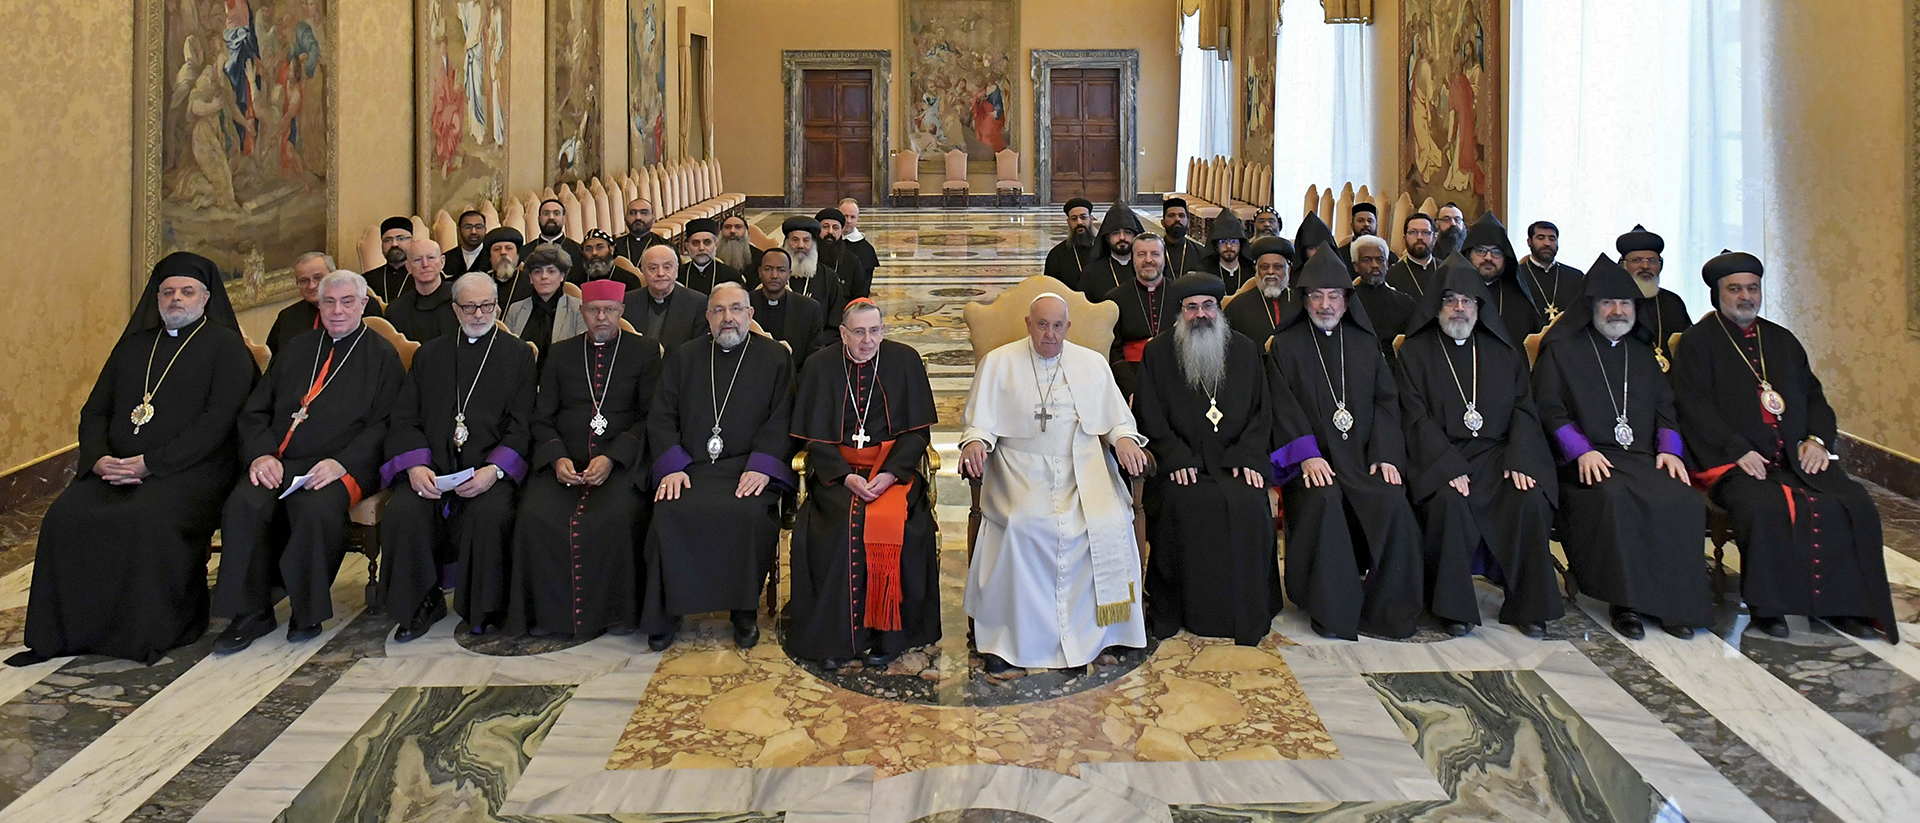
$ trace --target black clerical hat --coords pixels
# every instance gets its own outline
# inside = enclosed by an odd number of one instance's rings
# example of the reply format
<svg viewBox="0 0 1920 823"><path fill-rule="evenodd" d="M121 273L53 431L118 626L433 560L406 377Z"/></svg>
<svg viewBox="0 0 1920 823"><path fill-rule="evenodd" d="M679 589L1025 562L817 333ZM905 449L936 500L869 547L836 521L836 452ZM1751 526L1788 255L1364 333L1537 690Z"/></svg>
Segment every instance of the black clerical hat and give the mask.
<svg viewBox="0 0 1920 823"><path fill-rule="evenodd" d="M158 306L158 291L161 283L171 277L191 277L199 282L209 290L209 299L203 314L209 321L236 331L240 328L225 289L222 274L212 261L200 255L188 252L174 252L164 257L155 264L147 284L123 332L123 337L147 330L161 328L164 324Z"/></svg>
<svg viewBox="0 0 1920 823"><path fill-rule="evenodd" d="M804 231L817 240L822 229L818 220L801 215L797 215L788 218L782 223L781 232L783 238L797 231Z"/></svg>
<svg viewBox="0 0 1920 823"><path fill-rule="evenodd" d="M380 233L383 237L388 232L396 229L412 233L415 228L410 218L402 216L395 216L385 219L381 224Z"/></svg>
<svg viewBox="0 0 1920 823"><path fill-rule="evenodd" d="M708 233L717 236L719 232L719 223L710 218L697 218L689 221L686 225L683 236L688 237L700 233Z"/></svg>
<svg viewBox="0 0 1920 823"><path fill-rule="evenodd" d="M1499 246L1510 260L1512 256L1512 247L1503 223L1490 212L1486 212L1470 226L1461 247L1462 252L1469 251L1480 246Z"/></svg>
<svg viewBox="0 0 1920 823"><path fill-rule="evenodd" d="M1074 197L1065 202L1063 209L1063 214L1070 214L1073 209L1078 208L1087 208L1091 214L1093 204L1085 198L1079 197Z"/></svg>
<svg viewBox="0 0 1920 823"><path fill-rule="evenodd" d="M1764 277L1764 266L1756 256L1746 252L1739 252L1723 249L1721 253L1704 263L1702 271L1703 279L1710 289L1717 288L1718 281L1726 276L1737 273L1749 273Z"/></svg>
<svg viewBox="0 0 1920 823"><path fill-rule="evenodd" d="M1590 299L1638 299L1644 296L1633 275L1608 256L1601 252L1587 272L1584 295Z"/></svg>
<svg viewBox="0 0 1920 823"><path fill-rule="evenodd" d="M508 242L518 246L524 245L524 237L519 230L505 226L500 226L488 231L483 238L482 247L490 249L496 243Z"/></svg>
<svg viewBox="0 0 1920 823"><path fill-rule="evenodd" d="M1225 212L1220 216L1213 220L1209 228L1208 237L1209 245L1224 240L1239 240L1243 241L1247 239L1244 224L1235 216L1229 212Z"/></svg>
<svg viewBox="0 0 1920 823"><path fill-rule="evenodd" d="M1217 300L1224 299L1226 292L1224 281L1215 275L1202 272L1190 272L1173 281L1170 290L1170 295L1177 304L1190 297L1203 296L1212 296Z"/></svg>
<svg viewBox="0 0 1920 823"><path fill-rule="evenodd" d="M1350 215L1355 215L1363 213L1373 214L1378 215L1377 207L1372 203L1361 201L1353 204L1350 210Z"/></svg>
<svg viewBox="0 0 1920 823"><path fill-rule="evenodd" d="M840 223L844 225L846 221L843 213L835 207L828 207L820 210L814 217L815 220L822 222L830 220Z"/></svg>
<svg viewBox="0 0 1920 823"><path fill-rule="evenodd" d="M1281 255L1291 260L1295 255L1295 247L1291 242L1284 238L1276 236L1263 236L1253 241L1244 257L1250 260L1257 262L1260 257L1271 254Z"/></svg>
<svg viewBox="0 0 1920 823"><path fill-rule="evenodd" d="M1632 230L1619 236L1616 241L1616 251L1623 259L1627 254L1637 251L1651 251L1658 254L1664 251L1664 241L1661 236L1645 229L1644 225L1636 224Z"/></svg>
<svg viewBox="0 0 1920 823"><path fill-rule="evenodd" d="M1416 314L1408 327L1409 336L1438 320L1446 291L1474 297L1479 305L1478 323L1505 343L1512 344L1497 308L1493 308L1493 297L1477 268L1461 253L1455 253L1440 262L1435 278L1435 287L1429 288L1420 296Z"/></svg>
<svg viewBox="0 0 1920 823"><path fill-rule="evenodd" d="M1177 208L1191 211L1186 200L1182 198L1175 197L1173 198L1167 198L1162 200L1163 215L1166 209Z"/></svg>

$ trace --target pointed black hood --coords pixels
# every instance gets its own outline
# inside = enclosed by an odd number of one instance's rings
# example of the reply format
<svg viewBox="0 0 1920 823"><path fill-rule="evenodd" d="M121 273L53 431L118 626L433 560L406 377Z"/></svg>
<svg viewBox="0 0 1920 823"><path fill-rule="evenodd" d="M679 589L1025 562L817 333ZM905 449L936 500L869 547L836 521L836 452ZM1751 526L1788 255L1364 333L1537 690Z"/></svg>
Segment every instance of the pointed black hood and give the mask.
<svg viewBox="0 0 1920 823"><path fill-rule="evenodd" d="M1587 270L1583 299L1574 302L1543 334L1542 344L1570 337L1593 323L1595 301L1601 299L1642 299L1642 294L1633 276L1605 253L1601 253ZM1652 332L1637 322L1631 334L1645 341L1651 339Z"/></svg>
<svg viewBox="0 0 1920 823"><path fill-rule="evenodd" d="M1531 303L1539 304L1525 280L1519 277L1519 260L1504 224L1490 212L1486 212L1468 228L1458 253L1468 257L1471 250L1481 245L1494 245L1502 250L1504 258L1504 268L1499 277L1512 280Z"/></svg>
<svg viewBox="0 0 1920 823"><path fill-rule="evenodd" d="M1478 325L1512 348L1516 343L1509 336L1497 309L1491 309L1493 299L1478 271L1462 254L1456 253L1442 261L1434 275L1437 288L1430 288L1420 296L1416 312L1407 332L1409 337L1430 326L1437 327L1444 293L1449 291L1475 298L1479 305Z"/></svg>
<svg viewBox="0 0 1920 823"><path fill-rule="evenodd" d="M1325 222L1314 212L1310 211L1303 219L1296 232L1293 244L1300 258L1295 260L1295 268L1301 268L1308 250L1332 242L1332 232Z"/></svg>
<svg viewBox="0 0 1920 823"><path fill-rule="evenodd" d="M1218 242L1224 240L1239 240L1241 244L1241 258L1245 260L1248 240L1243 223L1229 211L1223 211L1221 215L1215 218L1210 225L1207 240L1207 248L1204 258L1210 260L1218 259L1219 254Z"/></svg>
<svg viewBox="0 0 1920 823"><path fill-rule="evenodd" d="M1330 243L1323 242L1319 248L1292 276L1291 285L1300 295L1292 310L1276 326L1276 332L1307 319L1307 294L1313 290L1337 288L1347 291L1346 312L1342 322L1351 322L1370 335L1377 336L1361 302L1353 293L1353 277L1345 262L1334 251Z"/></svg>
<svg viewBox="0 0 1920 823"><path fill-rule="evenodd" d="M1136 214L1125 203L1117 202L1111 206L1102 219L1095 240L1095 259L1111 256L1112 252L1107 240L1108 234L1126 229L1133 232L1136 236L1144 232L1143 225Z"/></svg>

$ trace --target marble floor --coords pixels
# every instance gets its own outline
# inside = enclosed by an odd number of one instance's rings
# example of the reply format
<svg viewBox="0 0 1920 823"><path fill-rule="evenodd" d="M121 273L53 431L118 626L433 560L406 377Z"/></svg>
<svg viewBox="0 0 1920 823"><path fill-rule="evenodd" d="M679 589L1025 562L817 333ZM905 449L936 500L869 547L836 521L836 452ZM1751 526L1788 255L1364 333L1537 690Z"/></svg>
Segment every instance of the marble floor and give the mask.
<svg viewBox="0 0 1920 823"><path fill-rule="evenodd" d="M949 472L938 478L944 637L883 669L828 672L781 652L778 615L762 615L765 642L746 653L732 647L723 615L695 621L672 650L650 654L639 637L471 639L452 617L412 644L391 643L392 622L364 609L365 562L351 555L334 589L336 615L320 638L294 647L272 634L241 655L212 657L210 635L151 666L75 657L0 672L0 821L816 821L820 823L1263 823L1270 821L1920 821L1920 505L1877 489L1904 643L1862 642L1801 620L1785 641L1742 633L1737 556L1730 557L1715 631L1684 642L1658 632L1629 643L1607 628L1602 606L1583 598L1538 641L1497 624L1498 591L1482 586L1487 626L1456 640L1428 626L1410 642L1326 642L1290 607L1258 648L1181 635L1079 671L988 678L968 650L960 597L965 571L966 484ZM942 415L934 441L952 467L972 358L960 311L1035 272L1061 228L1057 211L892 212L874 208L862 220L884 263L874 286L894 336L926 357ZM40 502L0 519L0 657L18 648ZM776 228L782 214L753 214L762 229Z"/></svg>

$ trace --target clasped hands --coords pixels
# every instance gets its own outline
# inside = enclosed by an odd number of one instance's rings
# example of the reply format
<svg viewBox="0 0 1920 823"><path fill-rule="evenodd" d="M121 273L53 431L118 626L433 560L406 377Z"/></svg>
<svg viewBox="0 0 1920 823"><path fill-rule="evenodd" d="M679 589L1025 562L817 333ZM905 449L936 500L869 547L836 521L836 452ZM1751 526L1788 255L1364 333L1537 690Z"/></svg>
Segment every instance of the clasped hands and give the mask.
<svg viewBox="0 0 1920 823"><path fill-rule="evenodd" d="M92 468L95 474L113 485L136 485L141 483L144 478L150 476L151 472L146 466L143 454L125 458L116 458L109 456L103 456L96 461Z"/></svg>

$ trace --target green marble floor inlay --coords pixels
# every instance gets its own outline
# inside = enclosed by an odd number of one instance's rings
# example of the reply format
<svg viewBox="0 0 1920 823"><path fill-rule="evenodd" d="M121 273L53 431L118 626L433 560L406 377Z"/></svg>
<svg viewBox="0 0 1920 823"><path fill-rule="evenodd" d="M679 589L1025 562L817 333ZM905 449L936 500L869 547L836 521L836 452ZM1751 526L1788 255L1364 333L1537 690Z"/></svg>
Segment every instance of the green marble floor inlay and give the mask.
<svg viewBox="0 0 1920 823"><path fill-rule="evenodd" d="M1451 798L1447 801L1342 803L1245 806L1187 805L1173 808L1174 823L1429 823L1445 821L1567 821L1571 823L1676 823L1686 818L1640 777L1639 773L1533 671L1483 671L1370 674L1365 678Z"/></svg>

